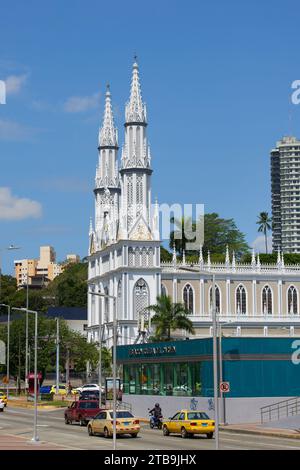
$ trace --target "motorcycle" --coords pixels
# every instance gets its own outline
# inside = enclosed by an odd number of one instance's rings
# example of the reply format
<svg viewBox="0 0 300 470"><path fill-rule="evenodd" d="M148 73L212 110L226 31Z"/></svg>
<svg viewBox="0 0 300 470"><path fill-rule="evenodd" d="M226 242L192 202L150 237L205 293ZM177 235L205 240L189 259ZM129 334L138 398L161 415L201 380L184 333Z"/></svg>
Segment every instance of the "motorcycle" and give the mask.
<svg viewBox="0 0 300 470"><path fill-rule="evenodd" d="M158 429L162 429L162 422L163 416L155 416L153 412L151 414L149 409L148 408L150 418L150 422L149 422L151 430L152 429L156 428Z"/></svg>

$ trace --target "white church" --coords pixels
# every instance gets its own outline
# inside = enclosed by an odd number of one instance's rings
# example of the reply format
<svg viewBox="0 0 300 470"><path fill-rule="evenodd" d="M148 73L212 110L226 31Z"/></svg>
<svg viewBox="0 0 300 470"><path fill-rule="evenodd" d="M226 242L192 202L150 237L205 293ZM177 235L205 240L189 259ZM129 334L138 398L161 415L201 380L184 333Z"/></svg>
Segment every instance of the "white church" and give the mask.
<svg viewBox="0 0 300 470"><path fill-rule="evenodd" d="M156 297L163 292L171 297L173 302L183 302L188 310L196 332L195 337L207 337L212 335L212 274L216 275L216 309L225 334L236 336L300 336L299 298L300 280L300 265L286 266L283 255L279 252L277 263L273 265L262 265L258 255L253 252L251 264L241 264L236 262L234 253L227 252L225 263L211 264L209 252L205 261L200 247L198 264L188 265L184 259L179 262L174 251L171 263L160 263L160 246L159 209L157 201L153 205L151 193L151 156L147 136L148 119L145 104L142 99L138 65L135 60L132 69L130 97L125 107L125 133L120 162L118 158L118 133L114 123L110 91L108 86L106 93L103 123L99 131L98 146L99 157L95 181L95 221L90 223L89 235L88 304L88 340L99 341L99 321L102 325L102 339L108 347L112 345L113 308L115 300L118 323L118 344L131 344L146 338L150 328L147 306L156 303ZM90 294L102 293L112 297L106 299ZM185 336L185 332L178 332L179 337Z"/></svg>

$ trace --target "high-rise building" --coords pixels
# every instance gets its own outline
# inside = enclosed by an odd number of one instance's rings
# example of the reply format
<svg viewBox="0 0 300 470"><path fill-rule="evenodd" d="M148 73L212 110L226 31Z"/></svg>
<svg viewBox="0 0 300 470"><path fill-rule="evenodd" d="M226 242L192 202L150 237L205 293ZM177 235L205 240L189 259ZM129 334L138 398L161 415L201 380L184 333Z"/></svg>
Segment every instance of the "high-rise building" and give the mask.
<svg viewBox="0 0 300 470"><path fill-rule="evenodd" d="M272 241L273 250L281 250L285 253L300 253L300 140L292 136L288 136L277 142L276 146L271 152L271 175L272 209L273 231Z"/></svg>
<svg viewBox="0 0 300 470"><path fill-rule="evenodd" d="M56 263L56 254L53 247L49 246L40 246L40 255L39 259L30 259L16 260L14 261L15 267L15 275L17 282L17 286L20 287L27 285L34 287L42 287L63 272L66 266L71 263L75 263L80 261L79 255L71 254L67 255L67 260L63 263Z"/></svg>

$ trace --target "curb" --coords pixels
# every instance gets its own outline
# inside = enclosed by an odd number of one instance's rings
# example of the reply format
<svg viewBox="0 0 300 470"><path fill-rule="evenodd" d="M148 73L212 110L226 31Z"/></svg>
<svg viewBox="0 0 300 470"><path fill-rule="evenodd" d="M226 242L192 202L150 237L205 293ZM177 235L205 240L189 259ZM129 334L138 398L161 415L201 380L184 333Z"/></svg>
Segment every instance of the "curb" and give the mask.
<svg viewBox="0 0 300 470"><path fill-rule="evenodd" d="M231 428L220 426L220 430L231 433L236 433L252 435L259 435L268 437L275 437L293 439L300 439L300 433L298 434L289 434L284 432L280 432L268 431L257 429L258 430Z"/></svg>

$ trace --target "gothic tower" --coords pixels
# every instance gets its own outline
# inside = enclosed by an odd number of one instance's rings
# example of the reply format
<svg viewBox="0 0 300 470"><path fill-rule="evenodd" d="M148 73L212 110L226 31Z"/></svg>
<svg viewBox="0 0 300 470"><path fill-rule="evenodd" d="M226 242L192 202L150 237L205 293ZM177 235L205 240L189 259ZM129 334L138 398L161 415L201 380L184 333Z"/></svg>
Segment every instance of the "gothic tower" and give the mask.
<svg viewBox="0 0 300 470"><path fill-rule="evenodd" d="M125 108L125 142L122 150L121 167L118 172L117 153L118 149L117 134L113 120L109 89L107 92L103 125L99 134L99 165L97 169L95 194L96 198L96 209L95 230L90 226L90 239L88 283L90 292L100 292L116 298L116 302L119 331L118 344L129 344L134 342L142 330L146 330L150 324L147 306L155 303L161 289L160 249L158 206L157 202L152 208L151 191L151 160L146 131L147 125L146 107L142 100L138 66L135 60L132 71L130 98ZM105 299L89 294L88 305L88 333L90 340L98 340L99 322L101 318L105 331L104 337L108 348L112 345L113 298Z"/></svg>

